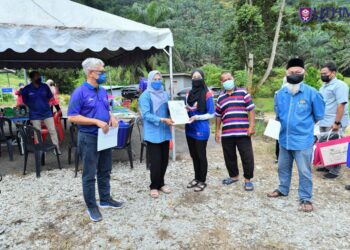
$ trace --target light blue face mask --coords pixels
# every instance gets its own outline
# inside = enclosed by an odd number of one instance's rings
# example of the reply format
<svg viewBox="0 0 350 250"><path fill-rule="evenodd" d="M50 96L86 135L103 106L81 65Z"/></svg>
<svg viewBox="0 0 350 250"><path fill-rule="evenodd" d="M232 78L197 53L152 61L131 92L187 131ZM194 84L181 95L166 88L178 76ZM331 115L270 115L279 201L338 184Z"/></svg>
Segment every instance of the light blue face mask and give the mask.
<svg viewBox="0 0 350 250"><path fill-rule="evenodd" d="M224 89L227 90L231 90L233 89L235 85L234 80L228 80L224 82L223 85Z"/></svg>
<svg viewBox="0 0 350 250"><path fill-rule="evenodd" d="M162 80L155 80L151 82L151 85L154 90L160 90L162 86Z"/></svg>

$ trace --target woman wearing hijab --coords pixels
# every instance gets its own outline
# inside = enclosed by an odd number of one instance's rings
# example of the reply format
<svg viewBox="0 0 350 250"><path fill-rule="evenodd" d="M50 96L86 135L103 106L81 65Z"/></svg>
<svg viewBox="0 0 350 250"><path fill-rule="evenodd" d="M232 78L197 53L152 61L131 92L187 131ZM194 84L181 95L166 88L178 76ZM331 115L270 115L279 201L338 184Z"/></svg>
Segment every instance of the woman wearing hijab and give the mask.
<svg viewBox="0 0 350 250"><path fill-rule="evenodd" d="M208 89L205 83L204 74L202 70L196 69L192 71L192 88L187 98L187 108L191 123L186 125L186 137L191 157L193 161L195 177L187 186L187 188L194 188L195 192L203 191L206 187L206 180L208 165L206 154L207 142L210 135L210 128L209 119L214 118L214 103L212 94Z"/></svg>
<svg viewBox="0 0 350 250"><path fill-rule="evenodd" d="M144 91L139 99L139 106L143 120L144 128L144 139L147 143L147 148L149 157L151 182L150 189L150 196L153 198L159 198L159 191L167 194L171 192L170 188L164 184L164 180L169 158L169 142L171 138L170 126L174 124L171 119L169 119L168 103L169 98L168 94L164 91L162 84L162 77L160 71L151 71L148 76L148 85L146 90Z"/></svg>

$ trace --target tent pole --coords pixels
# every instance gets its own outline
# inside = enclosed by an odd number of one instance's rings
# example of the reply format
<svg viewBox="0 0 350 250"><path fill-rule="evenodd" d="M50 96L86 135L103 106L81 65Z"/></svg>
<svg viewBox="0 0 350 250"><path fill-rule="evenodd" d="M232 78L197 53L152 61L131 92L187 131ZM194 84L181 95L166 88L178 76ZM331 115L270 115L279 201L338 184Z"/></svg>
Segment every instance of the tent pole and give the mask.
<svg viewBox="0 0 350 250"><path fill-rule="evenodd" d="M10 82L9 76L7 71L6 76L7 74L8 86L9 87L11 87Z"/></svg>
<svg viewBox="0 0 350 250"><path fill-rule="evenodd" d="M172 101L174 98L174 94L173 77L173 53L171 45L169 48L169 67L170 85L170 95ZM172 160L175 161L176 161L176 147L175 130L175 126L172 126L172 140L173 144L172 153Z"/></svg>
<svg viewBox="0 0 350 250"><path fill-rule="evenodd" d="M110 89L112 97L113 95L112 88L111 73L110 74L111 69L109 65L108 67L108 74Z"/></svg>
<svg viewBox="0 0 350 250"><path fill-rule="evenodd" d="M28 82L27 76L27 72L26 69L23 69L24 78L25 84L26 86Z"/></svg>

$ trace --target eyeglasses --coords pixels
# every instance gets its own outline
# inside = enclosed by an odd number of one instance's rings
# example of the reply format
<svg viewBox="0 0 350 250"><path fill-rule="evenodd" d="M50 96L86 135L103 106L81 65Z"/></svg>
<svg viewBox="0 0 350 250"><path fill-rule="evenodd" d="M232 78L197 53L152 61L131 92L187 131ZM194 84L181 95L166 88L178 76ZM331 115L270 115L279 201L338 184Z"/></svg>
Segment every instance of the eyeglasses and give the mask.
<svg viewBox="0 0 350 250"><path fill-rule="evenodd" d="M101 71L97 70L92 70L92 72L98 72L99 74L106 73L106 71L104 70L99 70Z"/></svg>

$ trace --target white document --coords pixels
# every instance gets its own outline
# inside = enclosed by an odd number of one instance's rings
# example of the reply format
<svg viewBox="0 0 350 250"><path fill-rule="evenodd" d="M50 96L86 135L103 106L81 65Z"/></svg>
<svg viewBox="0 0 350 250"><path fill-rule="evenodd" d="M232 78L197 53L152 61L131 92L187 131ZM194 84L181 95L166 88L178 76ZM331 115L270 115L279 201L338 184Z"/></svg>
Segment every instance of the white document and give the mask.
<svg viewBox="0 0 350 250"><path fill-rule="evenodd" d="M349 142L344 142L344 143L333 145L322 147L321 148L321 153L323 158L324 164L324 166L343 164L347 162L347 156L348 146Z"/></svg>
<svg viewBox="0 0 350 250"><path fill-rule="evenodd" d="M98 134L97 151L101 151L106 149L116 147L118 142L118 128L110 127L108 133L105 134L100 127L98 130Z"/></svg>
<svg viewBox="0 0 350 250"><path fill-rule="evenodd" d="M186 107L184 101L168 101L168 104L171 118L173 121L175 125L177 125L189 123L189 118Z"/></svg>
<svg viewBox="0 0 350 250"><path fill-rule="evenodd" d="M272 119L270 119L265 130L264 135L272 138L276 140L279 140L279 136L281 128L281 126L280 122Z"/></svg>

